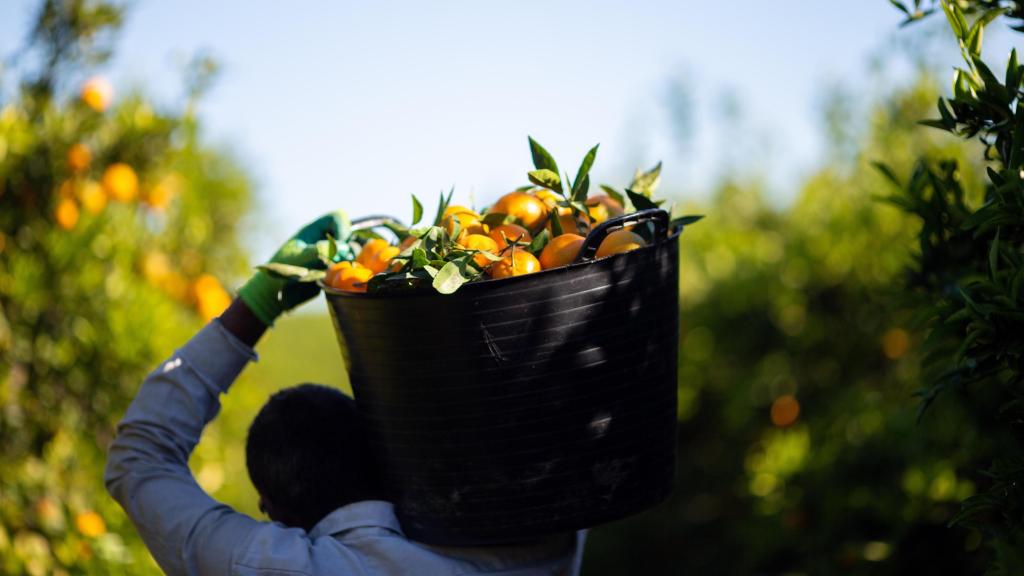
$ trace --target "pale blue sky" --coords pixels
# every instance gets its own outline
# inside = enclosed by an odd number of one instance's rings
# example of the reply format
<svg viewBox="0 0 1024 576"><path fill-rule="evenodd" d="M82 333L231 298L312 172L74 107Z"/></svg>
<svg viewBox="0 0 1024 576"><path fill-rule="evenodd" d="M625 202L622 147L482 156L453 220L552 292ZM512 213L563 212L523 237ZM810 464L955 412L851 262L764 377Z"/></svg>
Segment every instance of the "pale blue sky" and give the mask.
<svg viewBox="0 0 1024 576"><path fill-rule="evenodd" d="M784 201L821 154L820 105L824 86L838 82L861 94L875 90L867 63L898 31L899 16L885 0L680 1L328 2L138 0L131 11L118 56L105 70L119 89L139 85L167 102L180 90L180 63L200 49L220 59L224 71L202 109L210 138L234 149L256 178L267 236L255 239L257 260L288 232L321 212L340 206L354 215L385 212L408 217L410 192L433 201L440 189L455 185L458 199L484 204L523 182L530 166L526 138L529 133L547 146L566 169L572 169L589 146L601 142L595 180L625 185L635 165L665 160L665 179L681 198L704 195L727 159L739 170L760 170L770 179L775 197ZM36 0L4 0L0 6L0 52L7 54L24 37ZM668 94L674 81L690 94L694 130L689 145L680 147L673 135ZM724 95L733 93L743 112L742 130L723 130L720 120Z"/></svg>

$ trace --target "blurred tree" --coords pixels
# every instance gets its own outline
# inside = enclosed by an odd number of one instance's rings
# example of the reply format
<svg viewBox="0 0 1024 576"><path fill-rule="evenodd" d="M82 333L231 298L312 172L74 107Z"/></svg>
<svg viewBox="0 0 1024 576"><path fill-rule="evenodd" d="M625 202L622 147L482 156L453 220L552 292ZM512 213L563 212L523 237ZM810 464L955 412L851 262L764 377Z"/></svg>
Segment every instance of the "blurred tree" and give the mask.
<svg viewBox="0 0 1024 576"><path fill-rule="evenodd" d="M966 428L1000 443L981 463L986 472L977 474L982 490L967 500L956 522L980 530L995 550L994 573L1024 574L1024 301L1024 70L1014 49L998 76L981 57L985 27L1006 16L1016 31L1024 33L1024 2L1000 0L932 1L892 2L912 23L941 8L959 44L965 67L955 69L952 97L938 99L938 117L922 123L968 140L979 140L988 178L982 194L971 194L964 186L962 158L921 159L905 181L896 175L905 173L882 164L881 169L899 190L890 200L921 220L920 249L909 286L916 297L916 306L928 333L924 366L927 386L922 392L924 412L943 392L954 391L958 403L968 406L972 417ZM971 447L970 437L960 446Z"/></svg>
<svg viewBox="0 0 1024 576"><path fill-rule="evenodd" d="M26 46L18 55L20 82L0 100L0 437L5 445L0 457L0 574L110 573L131 562L131 574L156 570L129 523L102 487L102 473L106 444L144 374L206 320L218 314L231 298L212 271L230 276L244 270L245 260L236 224L250 203L248 178L229 156L202 144L194 103L208 84L213 66L201 59L189 74L189 99L180 110L159 110L138 93L117 98L110 83L101 76L84 77L88 70L108 60L124 9L102 0L48 0L43 3Z"/></svg>
<svg viewBox="0 0 1024 576"><path fill-rule="evenodd" d="M971 573L985 566L977 532L946 528L960 498L974 493L973 469L994 449L991 441L972 427L967 407L948 404L918 427L911 393L918 386L917 343L893 293L911 256L915 220L872 197L884 181L869 162L879 157L908 170L919 156L966 158L970 148L948 137L920 132L915 122L934 101L935 85L926 79L876 105L863 131L826 129L833 138L858 137L857 141L831 144L852 154L832 154L828 164L809 177L794 204L782 209L767 204L757 181L724 181L710 206L695 208L709 218L683 234L681 264L682 324L679 397L680 426L676 492L667 504L638 517L592 531L585 568L587 574L628 574L640 557L646 573L782 574L786 573L851 574ZM969 190L980 191L979 170L965 160L961 180ZM843 121L829 104L826 120Z"/></svg>

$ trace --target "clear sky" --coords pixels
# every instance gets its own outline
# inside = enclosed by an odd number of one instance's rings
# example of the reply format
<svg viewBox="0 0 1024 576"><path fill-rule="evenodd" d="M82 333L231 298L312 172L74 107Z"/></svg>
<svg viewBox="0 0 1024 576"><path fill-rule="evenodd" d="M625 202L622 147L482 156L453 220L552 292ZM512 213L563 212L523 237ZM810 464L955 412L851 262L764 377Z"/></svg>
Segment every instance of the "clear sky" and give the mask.
<svg viewBox="0 0 1024 576"><path fill-rule="evenodd" d="M117 58L103 70L121 90L138 85L166 102L180 92L180 63L201 49L220 60L224 72L202 108L209 137L232 148L254 175L267 234L254 239L257 260L290 231L323 211L342 206L353 216L384 212L409 217L409 193L433 200L440 189L455 185L457 199L484 204L523 182L530 165L526 137L529 133L547 146L566 169L573 169L590 144L602 143L593 174L597 181L626 185L635 166L665 160L665 177L675 195L703 195L727 158L740 170L763 170L780 200L791 196L800 175L813 166L821 150L820 105L825 86L838 83L861 94L872 91L868 62L897 34L899 15L885 0L679 1L543 1L317 2L173 0L134 1ZM0 52L7 55L24 37L37 1L0 1ZM742 112L741 130L723 130L720 111L734 101ZM681 139L673 119L688 116L692 129Z"/></svg>

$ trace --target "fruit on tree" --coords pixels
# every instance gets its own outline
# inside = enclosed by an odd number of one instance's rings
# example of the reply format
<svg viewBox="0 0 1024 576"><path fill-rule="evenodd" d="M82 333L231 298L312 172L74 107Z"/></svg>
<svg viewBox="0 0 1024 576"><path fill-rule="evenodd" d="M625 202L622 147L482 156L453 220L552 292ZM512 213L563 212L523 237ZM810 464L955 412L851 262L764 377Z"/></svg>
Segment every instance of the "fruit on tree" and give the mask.
<svg viewBox="0 0 1024 576"><path fill-rule="evenodd" d="M104 188L111 199L122 202L128 202L134 199L138 192L138 178L134 170L128 164L122 163L116 163L107 167L102 176L101 182Z"/></svg>

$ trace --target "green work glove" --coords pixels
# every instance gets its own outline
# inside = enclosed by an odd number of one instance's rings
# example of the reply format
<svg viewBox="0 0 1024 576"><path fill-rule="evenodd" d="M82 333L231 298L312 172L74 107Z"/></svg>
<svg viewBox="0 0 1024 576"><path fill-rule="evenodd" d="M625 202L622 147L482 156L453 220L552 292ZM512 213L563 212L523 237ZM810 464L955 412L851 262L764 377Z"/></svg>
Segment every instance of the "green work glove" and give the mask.
<svg viewBox="0 0 1024 576"><path fill-rule="evenodd" d="M347 243L351 232L350 222L343 212L339 210L326 215L304 227L272 256L270 263L286 264L314 269L325 269L326 265L319 255L325 253L328 235L335 239L338 251L333 260L351 259L352 255ZM259 270L239 291L239 296L258 318L268 326L272 326L277 317L311 299L319 293L319 286L314 282L303 282L278 276L265 270Z"/></svg>

